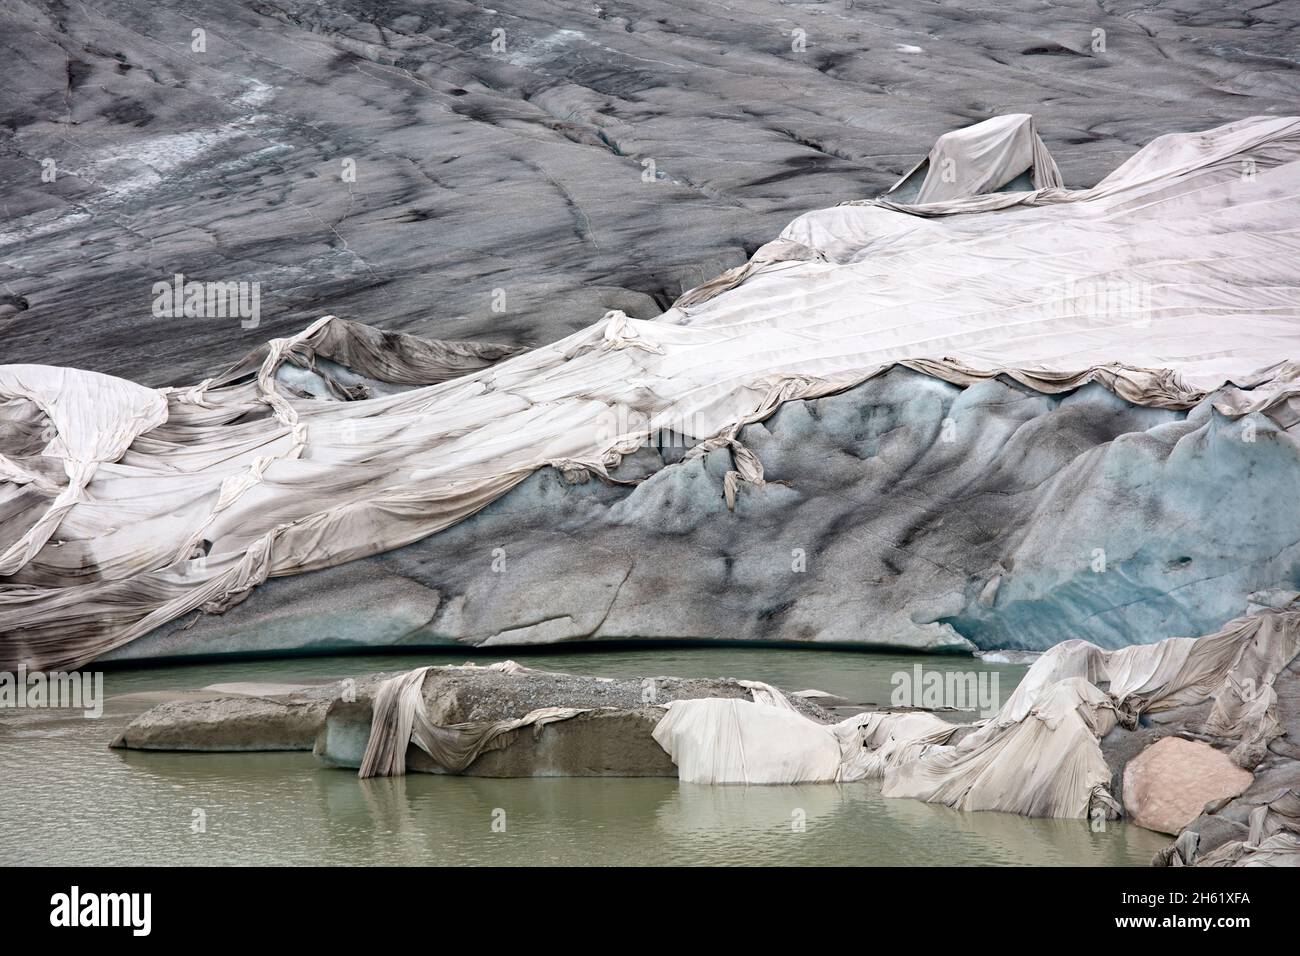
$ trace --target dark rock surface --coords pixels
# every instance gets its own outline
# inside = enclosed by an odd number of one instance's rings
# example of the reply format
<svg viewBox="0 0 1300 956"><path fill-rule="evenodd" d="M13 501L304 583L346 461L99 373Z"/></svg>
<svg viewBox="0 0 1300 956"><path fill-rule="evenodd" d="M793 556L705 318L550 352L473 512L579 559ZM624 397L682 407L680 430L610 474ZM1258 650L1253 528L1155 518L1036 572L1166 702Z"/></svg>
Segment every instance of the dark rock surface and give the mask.
<svg viewBox="0 0 1300 956"><path fill-rule="evenodd" d="M681 291L739 262L800 212L877 193L924 154L938 134L999 113L1032 112L1069 185L1091 185L1154 136L1295 108L1298 91L1295 3L1259 4L1247 11L1204 0L1160 4L1015 1L973 8L964 2L905 3L648 0L485 5L453 0L177 0L163 4L123 0L9 0L0 11L5 77L0 89L0 180L6 221L0 231L0 327L5 361L76 365L160 385L197 381L269 337L291 333L324 312L429 336L538 344L588 325L612 306L648 318ZM151 285L178 272L196 280L261 282L261 326L245 330L235 319L155 318ZM355 183L342 180L344 160L355 160ZM40 177L47 158L58 172L52 183Z"/></svg>

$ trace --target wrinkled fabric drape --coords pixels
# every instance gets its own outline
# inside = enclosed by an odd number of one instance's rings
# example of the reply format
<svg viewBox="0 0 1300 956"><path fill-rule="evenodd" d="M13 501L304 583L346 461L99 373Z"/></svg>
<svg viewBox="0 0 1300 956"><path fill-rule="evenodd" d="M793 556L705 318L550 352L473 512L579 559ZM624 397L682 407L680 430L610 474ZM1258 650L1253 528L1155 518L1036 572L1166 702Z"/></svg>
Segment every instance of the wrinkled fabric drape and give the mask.
<svg viewBox="0 0 1300 956"><path fill-rule="evenodd" d="M1300 866L1300 790L1285 787L1268 803L1259 805L1250 813L1247 837L1242 841L1228 841L1196 860L1194 846L1188 854L1186 845L1179 854L1182 863L1194 862L1201 866Z"/></svg>
<svg viewBox="0 0 1300 956"><path fill-rule="evenodd" d="M1262 756L1262 748L1279 734L1273 680L1300 652L1300 610L1269 611L1231 622L1214 634L1199 638L1176 638L1108 651L1078 640L1058 644L1037 660L995 716L969 730L926 712L863 713L831 726L770 703L713 699L672 702L653 735L678 766L680 780L699 783L788 784L878 778L886 797L914 798L968 811L995 810L1039 817L1085 818L1096 813L1115 816L1120 810L1109 790L1111 775L1099 742L1120 722L1132 728L1140 715L1213 699L1203 732L1238 744L1232 755L1249 768Z"/></svg>
<svg viewBox="0 0 1300 956"><path fill-rule="evenodd" d="M501 360L525 352L527 348L486 343L428 340L404 333L381 330L338 318L315 324L311 333L290 340L278 350L271 344L260 347L220 375L208 381L207 385L220 385L236 381L248 374L259 372L273 352L277 368L287 362L327 375L316 368L318 360L325 359L359 375L382 383L409 386L424 386L449 380L487 367ZM338 394L343 398L370 397L356 395L340 383L333 382Z"/></svg>
<svg viewBox="0 0 1300 956"><path fill-rule="evenodd" d="M838 779L843 756L836 737L828 728L786 706L735 699L707 698L698 700L669 702L666 715L657 724L652 735L678 767L679 780L702 784L777 784Z"/></svg>
<svg viewBox="0 0 1300 956"><path fill-rule="evenodd" d="M1093 189L978 195L913 206L844 205L800 216L779 238L783 251L760 257L729 287L645 322L617 312L561 341L520 354L501 346L423 343L327 317L197 385L156 390L77 370L24 365L0 368L0 403L25 424L0 434L0 668L76 667L190 612L221 613L269 578L326 568L418 541L472 515L542 467L601 476L653 435L671 432L729 447L737 463L725 490L730 503L740 484L762 482L761 463L737 441L740 427L771 415L782 403L841 392L898 364L962 385L1004 374L1043 392L1060 393L1094 380L1135 404L1187 409L1209 394L1223 415L1270 414L1286 427L1300 418L1300 325L1295 291L1300 285L1300 119L1254 118L1203 133L1161 136ZM57 436L33 455L31 406L46 416Z"/></svg>
<svg viewBox="0 0 1300 956"><path fill-rule="evenodd" d="M895 195L924 168L925 174L911 203L926 204L990 193L1007 185L1026 173L1035 189L1061 187L1063 183L1057 166L1038 134L1030 114L1008 114L942 135L924 160L911 169L884 196Z"/></svg>
<svg viewBox="0 0 1300 956"><path fill-rule="evenodd" d="M413 743L431 757L439 766L452 773L460 773L503 735L528 726L541 727L553 722L569 719L587 711L579 708L550 707L536 709L518 718L439 725L430 720L424 703L423 686L432 667L420 667L381 683L372 704L372 723L359 774L363 778L405 775L407 746ZM490 667L507 673L520 668L512 660Z"/></svg>

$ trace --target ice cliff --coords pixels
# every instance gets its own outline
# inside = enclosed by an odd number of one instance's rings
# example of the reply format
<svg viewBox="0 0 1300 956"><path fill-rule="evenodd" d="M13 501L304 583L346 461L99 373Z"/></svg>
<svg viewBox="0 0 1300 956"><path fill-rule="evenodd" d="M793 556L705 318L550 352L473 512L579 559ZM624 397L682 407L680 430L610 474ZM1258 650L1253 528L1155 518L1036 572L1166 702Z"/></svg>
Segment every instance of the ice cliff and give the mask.
<svg viewBox="0 0 1300 956"><path fill-rule="evenodd" d="M1230 421L1211 408L1212 397L1187 412L1135 407L1095 385L1055 398L1000 379L961 389L913 371L897 369L839 395L785 405L769 421L744 428L740 439L764 463L766 485L740 485L734 511L723 500L723 481L734 462L726 448L686 462L671 441L630 455L615 477L651 476L639 485L567 482L558 470L545 469L462 524L405 548L323 571L269 581L223 616L189 615L110 655L118 658L457 643L494 646L584 640L684 639L831 643L935 649L1042 648L1079 636L1107 648L1210 632L1245 609L1252 591L1300 585L1300 514L1282 505L1300 492L1300 446L1262 414Z"/></svg>

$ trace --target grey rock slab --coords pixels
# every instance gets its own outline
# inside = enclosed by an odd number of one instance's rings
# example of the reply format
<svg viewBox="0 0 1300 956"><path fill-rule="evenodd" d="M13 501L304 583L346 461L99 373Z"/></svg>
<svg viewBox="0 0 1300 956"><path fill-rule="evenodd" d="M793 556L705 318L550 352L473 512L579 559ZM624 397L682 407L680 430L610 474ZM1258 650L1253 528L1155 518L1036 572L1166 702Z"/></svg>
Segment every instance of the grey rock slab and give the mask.
<svg viewBox="0 0 1300 956"><path fill-rule="evenodd" d="M240 695L207 700L179 700L162 704L135 718L113 742L112 747L123 749L214 752L257 751L289 751L310 749L329 705L328 698L276 699Z"/></svg>
<svg viewBox="0 0 1300 956"><path fill-rule="evenodd" d="M613 679L530 670L508 675L485 667L433 667L423 686L426 714L439 725L512 719L547 706L590 708L588 712L568 720L504 734L464 772L472 776L676 776L675 766L650 735L668 700L710 697L749 698L750 690L735 679L631 678ZM215 688L165 701L135 718L111 745L121 749L205 752L313 750L326 765L356 768L360 763L370 732L373 696L381 681L394 674L374 674L278 694L262 693L282 689L282 685L247 683L228 686L224 696L212 696ZM446 772L413 745L408 751L407 766L412 772ZM791 704L808 717L825 722L833 718L818 704L792 697Z"/></svg>

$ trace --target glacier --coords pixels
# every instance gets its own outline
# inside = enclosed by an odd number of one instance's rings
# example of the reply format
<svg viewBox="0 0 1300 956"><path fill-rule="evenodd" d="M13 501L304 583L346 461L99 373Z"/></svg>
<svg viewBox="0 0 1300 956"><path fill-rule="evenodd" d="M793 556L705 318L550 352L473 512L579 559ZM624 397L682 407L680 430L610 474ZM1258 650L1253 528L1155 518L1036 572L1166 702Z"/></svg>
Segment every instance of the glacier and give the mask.
<svg viewBox="0 0 1300 956"><path fill-rule="evenodd" d="M1188 411L1136 407L1096 384L1051 397L1002 378L963 388L898 367L845 393L786 405L765 422L745 426L739 439L764 462L766 484L740 485L733 511L725 503L722 483L733 464L726 448L683 461L681 444L641 448L612 475L648 478L635 486L597 481L570 483L559 470L545 469L459 525L407 547L323 571L267 581L246 601L220 615L191 615L107 655L108 659L461 644L492 647L574 641L711 640L798 642L936 650L1043 649L1076 637L1110 648L1206 633L1245 611L1251 594L1300 587L1300 514L1279 505L1300 491L1300 447L1292 435L1261 413L1233 421L1214 410L1212 396Z"/></svg>
<svg viewBox="0 0 1300 956"><path fill-rule="evenodd" d="M1300 367L1294 305L1300 118L1262 116L1154 140L1092 188L1065 189L1028 114L1009 114L948 134L902 184L921 176L925 203L857 199L802 215L743 264L689 291L653 322L612 310L592 326L538 349L415 338L327 315L195 383L153 388L103 373L40 365L0 365L0 663L67 668L114 656L330 649L350 645L552 643L575 640L747 640L962 650L1039 650L1075 636L1106 647L1207 632L1254 601L1289 600L1296 529L1273 501L1295 481L1288 430L1300 423Z"/></svg>

